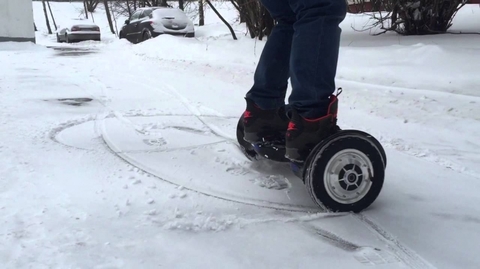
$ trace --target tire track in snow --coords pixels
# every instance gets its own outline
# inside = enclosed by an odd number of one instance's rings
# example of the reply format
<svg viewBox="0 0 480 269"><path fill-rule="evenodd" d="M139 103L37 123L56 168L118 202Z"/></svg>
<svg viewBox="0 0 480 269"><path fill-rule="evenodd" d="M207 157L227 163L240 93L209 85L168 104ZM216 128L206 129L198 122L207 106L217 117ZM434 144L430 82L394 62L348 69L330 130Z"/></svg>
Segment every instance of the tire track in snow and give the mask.
<svg viewBox="0 0 480 269"><path fill-rule="evenodd" d="M362 223L378 237L389 249L397 257L407 266L414 269L427 268L435 268L416 253L405 246L390 233L375 223L362 213L358 214L351 213L358 221ZM212 131L215 135L232 141L238 146L235 139L231 138L222 131L202 119L201 112L184 96L177 91L174 86L162 83L167 90L172 94L206 127ZM114 145L108 141L108 135L105 129L104 121L107 117L101 117L99 128L104 143L111 151L115 155L129 164L144 172L149 174L154 177L177 186L180 186L172 181L158 176L150 171L134 160L120 154L118 148L116 151ZM365 249L328 231L324 230L319 230L317 227L316 233L323 238L347 250L365 250ZM278 210L283 210L310 213L312 210L285 208L280 208L273 205L263 205L255 203L255 201L249 202L244 202L215 195L210 194L193 189L184 187L185 189L223 200L253 206ZM108 88L97 79L98 85L102 87L104 93L107 97ZM121 116L119 120L126 120L124 117L115 112L115 116ZM375 263L371 259L367 259L364 263ZM134 127L135 125L131 121L127 120L126 123L130 123ZM320 214L333 214L330 212L324 212Z"/></svg>
<svg viewBox="0 0 480 269"><path fill-rule="evenodd" d="M405 261L401 260L398 256L391 252L382 250L383 249L367 246L361 246L345 239L327 230L316 227L307 228L320 237L322 240L327 242L334 246L352 254L354 258L362 264L373 265L373 266L378 265L391 264L400 262L405 264Z"/></svg>
<svg viewBox="0 0 480 269"><path fill-rule="evenodd" d="M96 118L92 116L84 118L81 118L77 120L71 120L60 124L56 127L51 130L48 135L49 139L66 147L77 149L80 150L93 151L95 150L87 148L83 148L76 146L70 145L61 141L58 137L59 134L68 129L77 126L88 123L93 121L94 125L95 125ZM115 153L130 153L153 152L172 152L180 150L184 150L195 149L199 147L213 145L226 142L224 140L222 141L214 142L205 144L173 148L161 149L135 150L122 150ZM177 117L175 116L184 117L193 117L192 115L188 115L180 114L179 115L158 113L154 115L142 115L122 116L127 118L144 117ZM107 119L116 118L116 115L108 115L104 118ZM224 119L229 117L207 116L213 118L222 118ZM184 129L182 131L190 131ZM174 127L168 126L171 128L176 128ZM100 133L98 137L102 136Z"/></svg>
<svg viewBox="0 0 480 269"><path fill-rule="evenodd" d="M435 268L413 251L404 246L392 235L371 220L363 214L355 214L351 214L356 217L358 221L362 222L366 226L379 237L400 260L411 268L417 269L426 268ZM205 122L201 117L201 113L191 103L187 98L179 93L173 86L166 84L163 85L173 92L187 109L193 113L201 122L215 134L227 138L222 132L216 132L215 127ZM333 242L335 242L344 249L355 250L360 250L360 247L352 243L325 230L319 230L317 227L317 233L325 238L327 238ZM372 259L367 262L373 263ZM230 139L235 141L235 145L237 140Z"/></svg>
<svg viewBox="0 0 480 269"><path fill-rule="evenodd" d="M402 244L394 235L388 232L379 225L374 222L370 219L363 213L357 214L351 214L361 222L368 228L377 235L380 240L385 243L389 250L396 254L401 260L411 268L417 269L430 268L436 268L431 264L415 252Z"/></svg>
<svg viewBox="0 0 480 269"><path fill-rule="evenodd" d="M108 135L105 129L102 135L102 139L104 144L109 151L128 164L136 168L140 171L150 175L153 177L181 188L210 197L216 198L222 200L241 204L263 208L278 210L282 210L294 212L301 212L308 213L312 211L311 208L306 208L296 205L276 203L272 203L268 201L264 200L255 201L234 199L202 191L186 186L181 185L172 180L167 179L158 175L153 171L143 165L139 162L134 159L127 156L119 149L113 144L109 142Z"/></svg>
<svg viewBox="0 0 480 269"><path fill-rule="evenodd" d="M363 214L352 214L357 220L361 222L379 237L400 260L411 268L417 269L424 268L434 268L431 264L427 262L416 253L400 243L400 241L396 240L394 236L383 229ZM194 114L197 118L199 120L215 134L227 138L229 137L224 135L220 132L215 132L216 127L207 123L201 118L201 114L199 110L195 108L187 98L179 93L172 85L164 85L175 94L186 108ZM324 230L317 230L317 233L325 238L327 238L331 241L336 243L344 249L355 250L360 250L360 247L344 239ZM379 261L374 258L371 260L367 259L367 263L373 263L383 261L382 257L378 255Z"/></svg>
<svg viewBox="0 0 480 269"><path fill-rule="evenodd" d="M117 147L109 140L105 125L105 120L113 115L116 118L139 133L144 133L139 126L136 125L118 111L112 108L105 102L100 102L104 108L103 112L95 118L95 126L96 132L100 134L104 145L108 148L110 152L129 164L135 167L141 171L161 180L176 186L180 186L188 190L208 196L227 201L248 205L278 210L279 209L295 212L311 212L312 208L289 204L274 203L264 200L252 201L248 200L248 201L224 197L185 186L181 186L174 181L157 175L147 167L136 161L135 159L128 156L122 150ZM108 95L108 87L99 80L92 76L91 82L95 83L99 87L101 88L101 95L107 97ZM215 135L223 138L227 140L234 141L233 139L222 136L222 134L217 132L208 125L204 125ZM198 115L190 115L199 118L199 111L196 111ZM235 143L234 145L239 146Z"/></svg>
<svg viewBox="0 0 480 269"><path fill-rule="evenodd" d="M347 213L362 224L378 238L387 249L386 251L380 248L368 246L362 246L340 236L330 231L317 227L312 224L303 224L304 228L324 241L353 255L353 257L361 263L372 265L381 265L400 262L410 268L415 269L434 269L435 267L416 253L405 246L390 233L385 230L361 213L357 214L353 213Z"/></svg>

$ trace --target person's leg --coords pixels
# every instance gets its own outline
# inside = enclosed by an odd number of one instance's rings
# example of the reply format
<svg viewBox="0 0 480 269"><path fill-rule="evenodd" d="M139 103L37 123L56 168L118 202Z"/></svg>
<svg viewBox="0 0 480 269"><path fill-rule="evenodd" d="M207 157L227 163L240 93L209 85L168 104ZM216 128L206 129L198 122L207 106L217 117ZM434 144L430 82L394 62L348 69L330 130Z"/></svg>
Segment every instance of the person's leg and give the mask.
<svg viewBox="0 0 480 269"><path fill-rule="evenodd" d="M287 127L289 122L284 109L289 76L290 53L293 33L293 25L295 21L295 15L290 6L288 0L262 0L262 3L272 16L277 22L268 38L260 58L254 77L254 83L250 90L246 93L246 98L247 105L244 114L244 139L251 143L259 143L279 141L284 140Z"/></svg>
<svg viewBox="0 0 480 269"><path fill-rule="evenodd" d="M341 30L339 25L344 19L346 15L347 5L345 0L289 0L290 5L296 15L296 21L294 25L294 29L295 33L293 38L290 67L291 73L292 93L289 99L289 104L299 112L299 114L306 118L317 118L326 115L328 106L330 101L329 97L335 90L335 80L339 50L340 38Z"/></svg>
<svg viewBox="0 0 480 269"><path fill-rule="evenodd" d="M274 19L278 22L273 28L271 33L267 38L266 43L259 60L254 76L254 83L252 87L246 95L246 98L250 99L262 109L274 109L284 105L288 82L290 69L290 52L292 44L293 28L296 17L287 0L261 0L262 3Z"/></svg>
<svg viewBox="0 0 480 269"><path fill-rule="evenodd" d="M293 39L290 66L291 71L292 93L289 98L289 102L292 108L290 121L286 135L286 157L293 161L303 162L315 146L322 140L339 130L337 123L337 117L338 101L337 96L333 95L335 88L335 80L339 50L341 30L338 25L345 19L347 6L345 0L289 0L291 6L297 16L297 20L294 25L295 34Z"/></svg>

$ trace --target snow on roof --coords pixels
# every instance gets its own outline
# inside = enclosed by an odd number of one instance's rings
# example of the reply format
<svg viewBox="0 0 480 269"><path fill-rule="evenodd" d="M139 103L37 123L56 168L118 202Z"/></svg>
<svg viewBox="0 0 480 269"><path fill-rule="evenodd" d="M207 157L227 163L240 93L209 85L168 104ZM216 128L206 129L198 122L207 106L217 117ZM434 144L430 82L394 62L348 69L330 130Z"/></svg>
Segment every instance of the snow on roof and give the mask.
<svg viewBox="0 0 480 269"><path fill-rule="evenodd" d="M185 18L187 17L185 13L181 9L175 8L168 8L164 9L156 9L153 11L153 15L155 16L159 16L174 15L179 17L180 18Z"/></svg>
<svg viewBox="0 0 480 269"><path fill-rule="evenodd" d="M60 24L63 27L82 26L98 26L97 24L87 19L79 18L72 18L64 21L61 21Z"/></svg>

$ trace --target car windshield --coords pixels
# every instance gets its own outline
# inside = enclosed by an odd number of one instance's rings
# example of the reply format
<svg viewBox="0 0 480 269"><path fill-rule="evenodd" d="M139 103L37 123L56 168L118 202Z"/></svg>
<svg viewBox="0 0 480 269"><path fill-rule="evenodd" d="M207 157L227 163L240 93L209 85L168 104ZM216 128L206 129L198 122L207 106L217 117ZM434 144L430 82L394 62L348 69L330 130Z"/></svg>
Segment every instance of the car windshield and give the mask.
<svg viewBox="0 0 480 269"><path fill-rule="evenodd" d="M155 9L152 14L154 18L158 18L163 19L165 18L174 19L187 21L189 19L188 18L185 13L181 10L180 9L168 8L162 8L160 9Z"/></svg>

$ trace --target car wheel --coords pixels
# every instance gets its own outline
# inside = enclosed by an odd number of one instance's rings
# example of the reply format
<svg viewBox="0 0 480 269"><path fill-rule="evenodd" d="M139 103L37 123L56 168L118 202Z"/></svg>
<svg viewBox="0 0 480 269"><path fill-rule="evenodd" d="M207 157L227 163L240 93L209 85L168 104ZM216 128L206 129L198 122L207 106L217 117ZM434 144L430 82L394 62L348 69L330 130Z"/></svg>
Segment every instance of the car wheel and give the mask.
<svg viewBox="0 0 480 269"><path fill-rule="evenodd" d="M120 31L119 35L119 39L124 39L125 37L123 33L123 31Z"/></svg>
<svg viewBox="0 0 480 269"><path fill-rule="evenodd" d="M57 43L61 43L60 36L59 38L58 32L56 35Z"/></svg>
<svg viewBox="0 0 480 269"><path fill-rule="evenodd" d="M71 43L71 41L69 39L68 34L65 34L65 42L67 43Z"/></svg>
<svg viewBox="0 0 480 269"><path fill-rule="evenodd" d="M187 32L186 37L195 37L195 33L193 32L189 33L188 34Z"/></svg>
<svg viewBox="0 0 480 269"><path fill-rule="evenodd" d="M142 37L142 41L145 41L152 38L152 35L149 29L144 29Z"/></svg>

